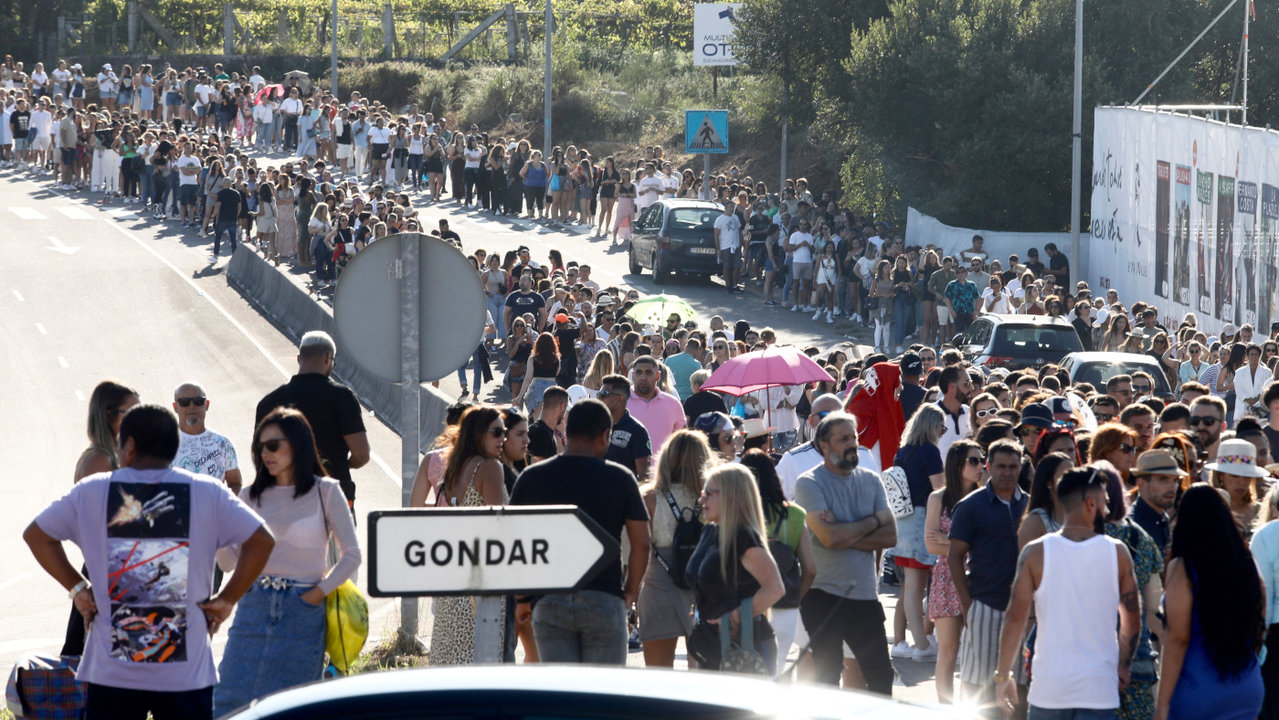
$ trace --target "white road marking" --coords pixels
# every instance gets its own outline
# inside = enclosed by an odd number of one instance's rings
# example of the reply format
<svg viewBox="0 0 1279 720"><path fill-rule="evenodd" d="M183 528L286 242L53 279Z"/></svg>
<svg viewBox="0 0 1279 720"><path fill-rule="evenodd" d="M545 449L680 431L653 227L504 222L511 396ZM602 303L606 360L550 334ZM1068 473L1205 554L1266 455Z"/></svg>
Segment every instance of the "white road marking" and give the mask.
<svg viewBox="0 0 1279 720"><path fill-rule="evenodd" d="M82 248L68 246L58 238L50 236L48 239L51 244L47 249L66 255L72 255Z"/></svg>
<svg viewBox="0 0 1279 720"><path fill-rule="evenodd" d="M36 322L35 326L40 334L44 335L48 334L47 330L42 323Z"/></svg>
<svg viewBox="0 0 1279 720"><path fill-rule="evenodd" d="M8 209L23 220L43 220L48 219L46 215L33 208L24 206L12 206Z"/></svg>
<svg viewBox="0 0 1279 720"><path fill-rule="evenodd" d="M25 297L16 289L12 291L19 303L20 302L25 302Z"/></svg>
<svg viewBox="0 0 1279 720"><path fill-rule="evenodd" d="M119 225L110 224L110 226L152 255L194 290L220 314L247 340L253 345L282 378L292 378L292 373L284 368L254 336L219 303L203 292L190 277L152 247ZM399 472L393 472L389 465L375 453L371 453L371 458L384 472L388 481L398 489L402 487L402 480Z"/></svg>
<svg viewBox="0 0 1279 720"><path fill-rule="evenodd" d="M75 220L91 220L92 216L81 207L72 205L73 206L62 206L55 209L68 218Z"/></svg>
<svg viewBox="0 0 1279 720"><path fill-rule="evenodd" d="M32 576L33 572L25 572L2 582L0 582L0 590L3 590L8 587L21 582Z"/></svg>
<svg viewBox="0 0 1279 720"><path fill-rule="evenodd" d="M75 390L75 395L78 401L83 402L85 401L85 397L82 391L78 390Z"/></svg>
<svg viewBox="0 0 1279 720"><path fill-rule="evenodd" d="M57 360L60 366L64 369L69 368L69 364L65 357L59 356Z"/></svg>

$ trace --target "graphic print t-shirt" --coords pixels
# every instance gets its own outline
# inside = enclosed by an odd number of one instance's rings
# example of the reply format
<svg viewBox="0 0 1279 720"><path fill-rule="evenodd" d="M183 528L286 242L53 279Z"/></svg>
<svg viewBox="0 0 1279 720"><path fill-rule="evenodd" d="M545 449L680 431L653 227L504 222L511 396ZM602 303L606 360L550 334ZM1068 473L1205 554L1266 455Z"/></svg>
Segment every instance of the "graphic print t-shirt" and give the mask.
<svg viewBox="0 0 1279 720"><path fill-rule="evenodd" d="M199 434L180 433L180 446L171 467L184 469L193 473L207 475L220 480L225 480L226 471L238 469L238 460L234 447L229 439L219 434L207 430Z"/></svg>
<svg viewBox="0 0 1279 720"><path fill-rule="evenodd" d="M264 521L217 480L178 469L148 470L122 469L85 478L36 517L36 523L51 537L75 542L83 552L98 609L86 642L85 653L77 674L78 680L127 689L179 691L202 689L218 682L205 617L196 604L208 598L217 548L245 542Z"/></svg>

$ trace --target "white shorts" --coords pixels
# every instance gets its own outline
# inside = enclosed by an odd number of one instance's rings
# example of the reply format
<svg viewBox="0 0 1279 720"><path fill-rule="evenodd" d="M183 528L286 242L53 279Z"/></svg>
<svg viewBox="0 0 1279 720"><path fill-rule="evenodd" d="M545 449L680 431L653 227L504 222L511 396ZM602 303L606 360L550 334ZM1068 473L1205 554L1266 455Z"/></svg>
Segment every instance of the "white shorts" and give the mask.
<svg viewBox="0 0 1279 720"><path fill-rule="evenodd" d="M50 135L40 134L31 141L30 149L34 151L46 151L50 149L52 139Z"/></svg>
<svg viewBox="0 0 1279 720"><path fill-rule="evenodd" d="M939 326L945 326L951 324L951 313L948 307L942 303L937 303L936 308Z"/></svg>
<svg viewBox="0 0 1279 720"><path fill-rule="evenodd" d="M352 157L352 145L348 144L336 144L336 158L340 160L344 159L348 159Z"/></svg>

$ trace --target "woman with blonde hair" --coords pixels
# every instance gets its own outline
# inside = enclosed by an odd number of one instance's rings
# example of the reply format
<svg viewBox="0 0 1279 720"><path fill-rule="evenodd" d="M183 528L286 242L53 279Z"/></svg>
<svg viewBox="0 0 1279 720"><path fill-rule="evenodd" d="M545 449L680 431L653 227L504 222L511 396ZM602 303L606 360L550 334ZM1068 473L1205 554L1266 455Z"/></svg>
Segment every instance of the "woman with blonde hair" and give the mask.
<svg viewBox="0 0 1279 720"><path fill-rule="evenodd" d="M786 595L780 574L766 543L765 519L758 487L751 471L740 463L728 463L715 468L708 474L701 498L703 520L708 523L686 568L686 574L693 589L697 620L690 639L690 652L702 667L719 670L721 658L703 651L712 647L718 650L721 619L727 614L732 638L742 639L742 623L752 623L753 650L761 656L765 669L775 668L777 660L776 640L767 616L768 609ZM751 618L741 618L741 607L748 599Z"/></svg>
<svg viewBox="0 0 1279 720"><path fill-rule="evenodd" d="M894 553L894 564L903 571L902 600L896 606L894 621L894 639L890 650L894 657L910 657L917 661L934 659L937 653L925 625L924 598L930 572L938 558L927 550L925 539L925 516L930 495L945 486L945 467L937 442L947 429L945 413L936 404L923 404L906 424L899 449L893 463L905 472L914 511L908 516L897 520L897 543ZM908 626L914 641L913 647L905 638Z"/></svg>
<svg viewBox="0 0 1279 720"><path fill-rule="evenodd" d="M693 625L690 614L694 599L692 590L676 584L671 572L682 575L683 568L675 568L675 529L680 520L698 519L701 510L698 500L702 493L706 474L717 461L703 434L687 430L677 430L667 441L658 457L655 479L640 489L650 517L650 529L655 558L648 565L637 603L639 615L642 619L639 630L647 667L673 667L678 640L691 632Z"/></svg>
<svg viewBox="0 0 1279 720"><path fill-rule="evenodd" d="M614 373L616 365L612 354L607 352L596 352L581 382L582 386L589 390L596 391L601 388L604 377Z"/></svg>

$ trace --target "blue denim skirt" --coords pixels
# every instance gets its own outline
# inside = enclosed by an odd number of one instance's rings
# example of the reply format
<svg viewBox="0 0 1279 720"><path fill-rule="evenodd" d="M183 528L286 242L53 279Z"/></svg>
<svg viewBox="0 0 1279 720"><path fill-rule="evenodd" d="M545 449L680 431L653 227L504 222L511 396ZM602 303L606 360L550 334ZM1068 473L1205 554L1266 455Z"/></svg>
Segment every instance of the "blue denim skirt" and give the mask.
<svg viewBox="0 0 1279 720"><path fill-rule="evenodd" d="M312 606L300 598L310 586L296 586L284 589L265 588L255 582L238 604L219 669L220 679L214 690L214 717L219 717L267 694L321 679L325 648L326 618L324 605Z"/></svg>

